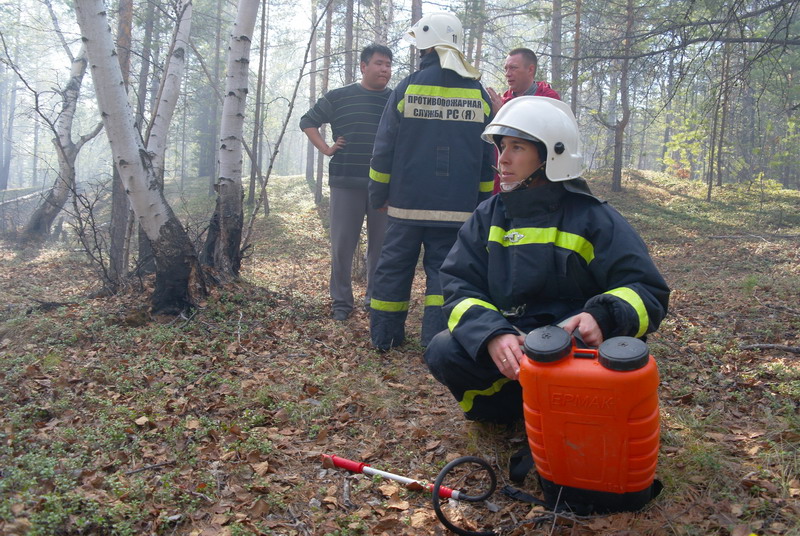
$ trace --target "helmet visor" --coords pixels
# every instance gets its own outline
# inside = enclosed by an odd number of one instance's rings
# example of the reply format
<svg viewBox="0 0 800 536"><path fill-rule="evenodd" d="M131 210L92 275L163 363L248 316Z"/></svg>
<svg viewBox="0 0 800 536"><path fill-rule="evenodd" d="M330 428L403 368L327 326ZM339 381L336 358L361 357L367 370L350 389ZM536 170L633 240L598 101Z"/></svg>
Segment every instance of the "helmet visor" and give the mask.
<svg viewBox="0 0 800 536"><path fill-rule="evenodd" d="M543 141L523 131L508 126L489 124L480 137L488 143L494 144L500 149L500 141L502 137L510 136L538 143L544 143Z"/></svg>

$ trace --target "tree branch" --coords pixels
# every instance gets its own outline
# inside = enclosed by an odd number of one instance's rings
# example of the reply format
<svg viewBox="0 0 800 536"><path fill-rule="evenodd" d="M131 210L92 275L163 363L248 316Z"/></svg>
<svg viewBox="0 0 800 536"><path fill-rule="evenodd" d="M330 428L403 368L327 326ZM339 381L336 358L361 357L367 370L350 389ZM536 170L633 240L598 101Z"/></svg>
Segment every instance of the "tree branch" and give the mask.
<svg viewBox="0 0 800 536"><path fill-rule="evenodd" d="M800 354L800 347L777 344L760 343L756 344L744 345L739 345L740 350L776 350L788 352L798 354Z"/></svg>
<svg viewBox="0 0 800 536"><path fill-rule="evenodd" d="M123 473L126 475L130 475L150 470L158 469L166 466L173 465L177 462L174 460L170 460L163 462L141 467L141 468L130 470Z"/></svg>
<svg viewBox="0 0 800 536"><path fill-rule="evenodd" d="M61 43L61 44L70 60L71 63L74 62L74 57L70 48L65 39L59 23L50 1L51 0L42 0L46 6L50 15L54 29Z"/></svg>

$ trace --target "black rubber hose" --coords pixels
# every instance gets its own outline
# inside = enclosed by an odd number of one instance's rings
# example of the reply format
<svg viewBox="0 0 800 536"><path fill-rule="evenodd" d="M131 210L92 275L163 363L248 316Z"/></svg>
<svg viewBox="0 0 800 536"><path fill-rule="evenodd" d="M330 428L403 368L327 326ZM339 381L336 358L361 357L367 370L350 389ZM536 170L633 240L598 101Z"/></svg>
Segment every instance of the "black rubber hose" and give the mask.
<svg viewBox="0 0 800 536"><path fill-rule="evenodd" d="M497 483L496 474L488 462L481 458L473 456L464 456L456 459L447 464L440 472L434 482L432 490L433 495L432 500L434 512L439 520L445 527L453 532L462 536L495 536L496 533L492 531L472 531L461 528L453 524L444 514L441 509L439 491L446 476L456 467L463 464L471 463L479 466L489 474L491 481L490 488L482 494L474 496L467 495L459 490L459 495L458 500L470 502L477 502L485 500L493 494L496 488Z"/></svg>

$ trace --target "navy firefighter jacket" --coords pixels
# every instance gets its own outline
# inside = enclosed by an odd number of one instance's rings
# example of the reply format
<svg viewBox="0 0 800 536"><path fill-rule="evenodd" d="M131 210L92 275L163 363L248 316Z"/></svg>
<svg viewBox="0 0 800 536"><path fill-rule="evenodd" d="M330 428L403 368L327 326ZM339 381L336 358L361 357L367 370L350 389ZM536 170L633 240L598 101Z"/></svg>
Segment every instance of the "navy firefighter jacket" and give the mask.
<svg viewBox="0 0 800 536"><path fill-rule="evenodd" d="M543 325L554 324L582 311L589 312L597 320L605 339L616 336L641 337L657 328L667 312L669 289L648 253L646 246L633 228L615 209L591 195L583 178L507 194L500 194L482 203L460 230L456 242L441 268L444 308L450 332L474 359L483 351L491 338L504 333L518 333L516 326L525 333ZM514 196L516 206L515 217L508 216L508 196Z"/></svg>
<svg viewBox="0 0 800 536"><path fill-rule="evenodd" d="M372 208L379 208L388 203L388 215L390 219L413 225L459 227L470 215L477 205L491 194L493 186L493 146L482 141L480 135L491 119L490 97L479 81L465 78L453 71L441 68L437 52L430 52L422 58L420 70L405 78L394 90L383 112L376 136L370 170L369 197Z"/></svg>

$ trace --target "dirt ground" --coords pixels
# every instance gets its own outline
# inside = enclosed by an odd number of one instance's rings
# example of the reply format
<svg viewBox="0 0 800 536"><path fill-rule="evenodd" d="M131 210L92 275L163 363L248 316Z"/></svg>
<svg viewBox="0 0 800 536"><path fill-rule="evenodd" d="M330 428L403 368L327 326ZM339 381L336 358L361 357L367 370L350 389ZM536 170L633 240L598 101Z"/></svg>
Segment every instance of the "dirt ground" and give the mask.
<svg viewBox="0 0 800 536"><path fill-rule="evenodd" d="M411 339L403 347L382 354L370 349L368 314L359 308L344 324L331 320L327 296L328 260L324 207L314 207L301 190L288 188L286 195L274 195L271 218L258 223L253 254L244 265L242 282L215 291L194 313L180 318L149 317L145 293L87 299L97 286L82 256L56 248L18 250L6 242L0 249L0 357L2 464L0 534L48 533L39 527L56 527L54 534L332 534L446 534L434 515L429 495L386 480L323 467L322 454L335 454L416 479L432 480L445 463L465 454L483 457L496 469L500 488L508 483L507 460L525 442L524 431L467 424L449 393L429 376L417 341L424 274L418 273L407 329ZM597 187L642 233L673 292L668 319L647 342L660 367L661 449L657 475L666 489L641 512L602 516L546 515L544 510L494 494L491 507L448 503L444 510L460 527L503 534L800 534L800 377L797 348L800 344L800 224L755 228L722 204L699 214L700 201L672 185L643 180L614 195L598 180ZM72 476L66 480L35 469L26 454L33 448ZM532 473L521 489L542 496ZM80 526L90 507L95 517ZM36 493L59 498L35 500Z"/></svg>

